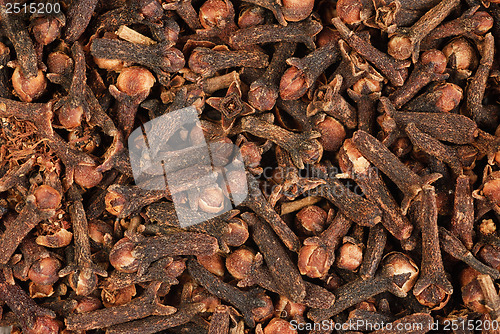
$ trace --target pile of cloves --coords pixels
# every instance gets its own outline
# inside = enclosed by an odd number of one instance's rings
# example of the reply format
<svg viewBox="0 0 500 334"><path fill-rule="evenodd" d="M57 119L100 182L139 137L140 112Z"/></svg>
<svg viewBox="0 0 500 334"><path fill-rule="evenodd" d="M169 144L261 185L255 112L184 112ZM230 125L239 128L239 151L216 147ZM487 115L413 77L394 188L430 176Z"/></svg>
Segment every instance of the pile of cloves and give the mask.
<svg viewBox="0 0 500 334"><path fill-rule="evenodd" d="M0 326L10 326L12 333L207 333L211 334L376 333L500 333L500 231L500 0L53 0L27 2L1 1L0 7ZM180 112L188 107L199 119L189 127ZM166 153L161 163L140 148L146 144L153 154ZM157 138L138 139L137 130L154 132ZM161 188L165 175L180 181ZM138 161L146 178L138 179L134 163ZM170 120L155 129L150 125L164 116ZM209 146L211 165L199 158ZM224 186L213 182L224 178Z"/></svg>

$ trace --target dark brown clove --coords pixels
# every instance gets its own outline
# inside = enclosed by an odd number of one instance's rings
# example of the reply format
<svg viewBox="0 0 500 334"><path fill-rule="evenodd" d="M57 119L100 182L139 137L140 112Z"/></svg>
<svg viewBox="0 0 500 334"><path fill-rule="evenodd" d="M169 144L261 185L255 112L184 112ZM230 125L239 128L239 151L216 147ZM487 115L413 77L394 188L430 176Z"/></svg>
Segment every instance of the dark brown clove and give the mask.
<svg viewBox="0 0 500 334"><path fill-rule="evenodd" d="M248 326L255 327L255 322L254 317L255 315L253 311L257 308L265 306L265 303L257 297L257 291L242 291L224 282L219 278L212 274L195 260L190 260L188 263L188 269L190 274L204 287L210 292L216 296L230 303L243 314L245 321Z"/></svg>
<svg viewBox="0 0 500 334"><path fill-rule="evenodd" d="M388 291L400 297L404 297L407 294L401 290L401 287L406 281L410 277L410 273L401 274L397 274L393 276L389 276L383 272L382 272L370 280L365 280L359 279L348 283L335 290L336 302L329 309L321 309L313 308L307 313L308 318L315 322L319 322L329 318L364 300L383 292Z"/></svg>
<svg viewBox="0 0 500 334"><path fill-rule="evenodd" d="M479 126L494 127L498 122L498 107L493 105L483 106L483 102L486 85L487 80L490 72L494 57L494 39L490 32L485 37L482 47L481 58L480 63L474 75L468 84L466 91L466 112Z"/></svg>
<svg viewBox="0 0 500 334"><path fill-rule="evenodd" d="M489 275L495 279L500 278L500 272L497 270L486 265L482 263L473 256L462 243L462 242L443 227L439 227L440 244L443 250L454 257L462 261L467 264L472 268L483 274Z"/></svg>
<svg viewBox="0 0 500 334"><path fill-rule="evenodd" d="M407 61L397 60L377 49L345 26L339 18L334 18L332 22L338 30L345 41L364 58L370 62L385 75L388 80L395 86L403 86L408 74L407 67L411 64Z"/></svg>
<svg viewBox="0 0 500 334"><path fill-rule="evenodd" d="M352 129L356 127L357 121L356 109L352 106L340 95L340 91L342 84L344 81L342 76L338 74L327 84L319 87L318 88L315 93L312 100L307 107L307 116L313 116L319 112L323 112L333 117L343 123L347 128Z"/></svg>
<svg viewBox="0 0 500 334"><path fill-rule="evenodd" d="M279 240L269 226L254 215L249 213L245 213L240 216L249 224L253 239L263 254L267 264L275 281L281 286L283 291L286 291L286 296L293 301L301 303L305 296L305 285L298 270L293 264L285 249L281 244Z"/></svg>
<svg viewBox="0 0 500 334"><path fill-rule="evenodd" d="M366 247L365 253L363 255L363 259L359 269L359 273L360 277L366 279L370 279L374 277L377 270L379 264L382 259L384 249L385 249L387 238L387 234L384 228L380 223L370 228L369 234Z"/></svg>
<svg viewBox="0 0 500 334"><path fill-rule="evenodd" d="M458 86L452 83L446 83L448 82L430 86L429 90L422 94L414 98L409 102L404 105L403 110L410 112L450 112L457 107L462 99L463 93L462 89Z"/></svg>
<svg viewBox="0 0 500 334"><path fill-rule="evenodd" d="M306 275L313 278L320 278L326 276L335 259L335 252L342 239L347 233L351 226L352 222L340 213L337 214L335 218L331 217L333 213L331 210L328 218L331 222L327 229L318 236L316 237L310 237L304 240L303 245L299 251L298 256L298 267L302 275Z"/></svg>
<svg viewBox="0 0 500 334"><path fill-rule="evenodd" d="M280 83L280 95L283 100L295 100L303 96L309 88L311 88L319 76L332 64L339 60L340 56L340 51L338 45L338 39L333 39L329 43L313 51L303 58L296 58L294 57L287 59L287 64L292 66L283 73Z"/></svg>
<svg viewBox="0 0 500 334"><path fill-rule="evenodd" d="M38 187L27 196L25 206L15 220L5 226L5 229L0 237L0 244L2 244L3 251L0 255L0 264L6 264L22 240L38 223L55 215L56 211L60 204L61 198L61 194L55 189L47 185L42 185Z"/></svg>
<svg viewBox="0 0 500 334"><path fill-rule="evenodd" d="M474 221L474 206L471 187L471 181L469 177L464 175L461 175L457 177L455 190L454 205L450 231L461 240L468 249L472 249L473 245Z"/></svg>
<svg viewBox="0 0 500 334"><path fill-rule="evenodd" d="M132 331L139 332L145 334L153 334L166 329L179 326L187 323L193 319L197 314L205 310L205 304L201 303L192 303L190 304L186 304L175 313L171 315L161 316L151 316L146 318L112 326L106 330L108 334L126 334Z"/></svg>
<svg viewBox="0 0 500 334"><path fill-rule="evenodd" d="M439 309L445 306L453 292L453 288L446 275L442 261L439 240L437 221L437 208L434 187L428 185L424 185L419 195L418 202L417 222L422 232L422 254L421 273L413 289L413 293L420 303L433 309Z"/></svg>
<svg viewBox="0 0 500 334"><path fill-rule="evenodd" d="M269 24L246 28L238 30L230 36L230 44L237 47L241 47L248 45L276 42L289 42L304 43L306 47L312 50L316 49L312 38L321 31L322 25L317 21L309 17L308 19L298 22L291 23L286 26Z"/></svg>
<svg viewBox="0 0 500 334"><path fill-rule="evenodd" d="M90 244L88 234L88 223L86 217L81 195L74 184L68 191L69 199L71 203L68 208L71 219L74 234L75 248L74 261L58 272L60 277L69 276L69 282L71 287L75 290L76 294L85 296L90 294L96 289L98 280L97 275L107 278L107 272L92 262L91 255Z"/></svg>
<svg viewBox="0 0 500 334"><path fill-rule="evenodd" d="M279 84L280 78L287 67L285 61L292 56L296 48L296 43L288 42L282 42L277 44L275 52L265 73L258 79L251 84L248 94L248 100L251 105L257 109L263 111L271 110L275 104L279 94Z"/></svg>
<svg viewBox="0 0 500 334"><path fill-rule="evenodd" d="M37 63L37 55L32 41L28 33L28 30L24 27L20 17L7 12L7 8L5 4L0 5L0 17L2 21L2 26L7 37L13 45L17 55L17 59L23 75L25 78L29 79L37 75L38 71Z"/></svg>
<svg viewBox="0 0 500 334"><path fill-rule="evenodd" d="M231 51L226 47L218 47L211 49L204 47L197 47L192 52L188 62L189 66L195 73L199 73L203 77L212 77L217 71L233 67L247 67L264 68L268 66L268 56L260 51Z"/></svg>
<svg viewBox="0 0 500 334"><path fill-rule="evenodd" d="M413 98L421 88L422 88L432 81L439 81L447 79L449 75L444 73L446 66L446 58L442 52L438 50L430 50L423 53L409 77L404 84L390 95L389 98L394 104L394 106L398 109Z"/></svg>
<svg viewBox="0 0 500 334"><path fill-rule="evenodd" d="M409 221L403 214L373 165L366 160L356 148L350 139L345 141L339 153L339 164L342 170L349 177L353 179L362 189L367 198L378 204L383 212L383 217L381 224L393 235L399 240L406 239L410 236L413 229Z"/></svg>
<svg viewBox="0 0 500 334"><path fill-rule="evenodd" d="M175 313L176 309L173 307L159 303L156 293L160 286L161 282L152 282L142 295L126 304L118 306L101 309L90 312L80 313L69 315L65 320L66 327L70 330L88 330L106 327L130 321L147 317L153 315L158 315L167 316Z"/></svg>
<svg viewBox="0 0 500 334"><path fill-rule="evenodd" d="M299 169L303 169L305 163L315 163L321 159L323 151L322 147L316 139L321 135L317 132L313 131L306 132L299 134L293 133L275 125L262 120L256 117L248 116L241 120L241 129L254 135L257 136L268 139L284 149L289 153L293 162Z"/></svg>
<svg viewBox="0 0 500 334"><path fill-rule="evenodd" d="M419 58L420 44L423 38L439 25L452 11L460 2L456 0L445 0L442 1L426 13L410 28L399 28L395 33L391 35L391 39L388 43L388 53L395 58L401 60L411 58L415 64Z"/></svg>
<svg viewBox="0 0 500 334"><path fill-rule="evenodd" d="M431 183L439 178L440 174L433 174L421 177L416 174L405 165L391 152L381 143L372 136L363 131L354 132L353 141L356 147L366 159L372 163L395 183L405 196L400 207L405 215L411 202L419 193L424 185Z"/></svg>
<svg viewBox="0 0 500 334"><path fill-rule="evenodd" d="M151 45L141 45L124 41L120 41L115 39L97 38L92 41L90 52L95 58L116 59L133 62L142 65L151 69L158 75L158 80L163 84L168 85L168 72L175 72L179 70L184 66L185 62L183 54L177 49L172 47L165 43L159 43Z"/></svg>

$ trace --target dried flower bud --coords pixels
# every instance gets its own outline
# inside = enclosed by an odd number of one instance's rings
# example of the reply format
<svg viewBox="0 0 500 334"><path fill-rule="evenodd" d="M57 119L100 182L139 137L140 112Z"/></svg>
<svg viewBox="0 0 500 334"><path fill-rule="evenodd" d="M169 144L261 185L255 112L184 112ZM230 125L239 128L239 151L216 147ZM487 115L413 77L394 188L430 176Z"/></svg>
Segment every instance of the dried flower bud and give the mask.
<svg viewBox="0 0 500 334"><path fill-rule="evenodd" d="M47 84L47 81L44 74L41 70L38 70L37 75L33 77L29 78L25 78L21 71L19 66L17 66L12 76L12 84L17 95L22 101L27 102L31 102L36 99L42 96L45 92Z"/></svg>
<svg viewBox="0 0 500 334"><path fill-rule="evenodd" d="M286 298L287 297L280 296L279 300L277 306L276 304L275 316L280 316L284 314L285 314L287 318L298 318L303 317L306 309L306 307L304 304L298 303L293 302Z"/></svg>
<svg viewBox="0 0 500 334"><path fill-rule="evenodd" d="M259 166L261 161L262 156L260 152L259 148L255 142L244 142L240 147L240 152L246 167L254 168Z"/></svg>
<svg viewBox="0 0 500 334"><path fill-rule="evenodd" d="M481 287L477 279L477 277L480 273L473 269L468 267L462 271L460 275L460 281L463 303L470 309L475 312L484 313L489 313L485 305L485 298L482 291Z"/></svg>
<svg viewBox="0 0 500 334"><path fill-rule="evenodd" d="M199 209L205 212L210 213L216 213L221 212L224 208L225 197L223 192L221 188L217 187L211 187L209 188L205 188L200 195L198 201L198 205Z"/></svg>
<svg viewBox="0 0 500 334"><path fill-rule="evenodd" d="M352 90L357 93L362 94L369 94L375 92L380 92L382 89L382 82L378 80L366 77L367 78L362 78L355 83L352 87Z"/></svg>
<svg viewBox="0 0 500 334"><path fill-rule="evenodd" d="M64 74L72 70L74 62L70 56L65 53L60 51L50 53L47 57L47 61L46 61L49 73Z"/></svg>
<svg viewBox="0 0 500 334"><path fill-rule="evenodd" d="M200 22L205 29L209 29L215 27L224 28L234 23L234 18L235 14L234 9L232 2L228 1L218 0L206 0L200 8L199 13Z"/></svg>
<svg viewBox="0 0 500 334"><path fill-rule="evenodd" d="M200 287L195 289L192 293L192 297L191 298L192 302L205 304L205 308L206 312L213 313L217 307L217 306L221 305L221 303L220 299L215 296L207 291L206 289Z"/></svg>
<svg viewBox="0 0 500 334"><path fill-rule="evenodd" d="M231 154L232 156L234 146L231 140L227 137L222 137L210 142L210 147L213 164L215 167L222 166L226 166L230 162Z"/></svg>
<svg viewBox="0 0 500 334"><path fill-rule="evenodd" d="M470 42L466 39L462 37L451 40L442 50L447 59L447 63L454 69L461 70L471 70L476 68L478 61L477 54Z"/></svg>
<svg viewBox="0 0 500 334"><path fill-rule="evenodd" d="M140 12L147 18L153 21L157 20L161 18L163 14L163 9L160 2L157 0L140 0L138 6L140 8Z"/></svg>
<svg viewBox="0 0 500 334"><path fill-rule="evenodd" d="M273 318L269 323L264 329L264 334L296 334L299 332L293 328L289 322L283 319L277 318Z"/></svg>
<svg viewBox="0 0 500 334"><path fill-rule="evenodd" d="M55 189L47 185L40 185L34 192L37 207L42 210L53 210L60 206L61 199L61 194Z"/></svg>
<svg viewBox="0 0 500 334"><path fill-rule="evenodd" d="M131 301L136 294L136 289L135 284L131 284L130 286L115 290L110 291L103 289L101 293L101 297L104 307L108 308L109 307L113 307L123 305Z"/></svg>
<svg viewBox="0 0 500 334"><path fill-rule="evenodd" d="M130 96L140 95L147 96L151 88L155 82L155 78L150 71L142 67L136 66L131 66L133 67L128 67L121 71L117 79L116 86L120 91Z"/></svg>
<svg viewBox="0 0 500 334"><path fill-rule="evenodd" d="M91 240L92 240L96 243L101 245L104 244L105 240L105 236L107 235L111 236L113 233L113 229L111 225L104 222L100 220L93 220L89 222L88 223L88 234Z"/></svg>
<svg viewBox="0 0 500 334"><path fill-rule="evenodd" d="M418 277L419 272L419 268L415 263L410 257L403 253L397 252L392 252L384 256L384 270L388 275L392 276L401 274L410 273L410 275L406 282L401 286L401 290L405 292L409 292L413 287Z"/></svg>
<svg viewBox="0 0 500 334"><path fill-rule="evenodd" d="M299 252L298 261L297 265L301 274L313 278L319 278L324 276L327 274L332 262L331 258L326 247L321 246L316 244L312 244L308 245L304 245Z"/></svg>
<svg viewBox="0 0 500 334"><path fill-rule="evenodd" d="M330 43L335 39L336 39L338 32L329 27L324 27L316 37L316 44L318 48Z"/></svg>
<svg viewBox="0 0 500 334"><path fill-rule="evenodd" d="M246 222L239 218L232 218L229 222L222 238L223 238L224 242L229 246L238 247L244 244L247 240L249 236L248 226Z"/></svg>
<svg viewBox="0 0 500 334"><path fill-rule="evenodd" d="M339 268L354 271L359 267L362 261L363 256L363 252L361 247L354 243L347 240L339 249L339 254L336 260L336 266Z"/></svg>
<svg viewBox="0 0 500 334"><path fill-rule="evenodd" d="M488 176L488 180L484 183L483 188L483 193L486 197L490 201L496 206L500 206L500 172L493 172Z"/></svg>
<svg viewBox="0 0 500 334"><path fill-rule="evenodd" d="M316 235L323 231L325 227L327 216L326 211L317 206L312 205L301 209L296 215L296 222L299 226L299 228L303 230L306 235Z"/></svg>
<svg viewBox="0 0 500 334"><path fill-rule="evenodd" d="M436 50L430 50L423 53L422 54L419 60L423 65L430 65L433 67L428 69L433 72L436 73L442 73L445 71L446 67L447 60L445 56L442 51Z"/></svg>
<svg viewBox="0 0 500 334"><path fill-rule="evenodd" d="M255 322L263 322L269 320L273 315L274 311L274 307L271 298L264 293L260 293L256 298L261 300L261 301L265 302L265 306L259 307L256 308L252 310L252 313L254 317Z"/></svg>
<svg viewBox="0 0 500 334"><path fill-rule="evenodd" d="M356 0L338 0L337 3L337 14L340 19L347 24L356 24L360 23L365 20L372 15L373 9L373 5L371 1L363 0L362 1Z"/></svg>
<svg viewBox="0 0 500 334"><path fill-rule="evenodd" d="M79 185L85 188L91 188L97 185L101 182L103 175L97 171L95 166L83 165L79 165L75 167L74 176L74 181Z"/></svg>
<svg viewBox="0 0 500 334"><path fill-rule="evenodd" d="M36 321L32 328L27 329L26 334L56 334L60 332L61 326L59 322L56 319L50 318L46 316L38 316L40 317L36 317ZM25 333L25 331L22 332Z"/></svg>
<svg viewBox="0 0 500 334"><path fill-rule="evenodd" d="M282 9L284 18L288 21L300 21L306 19L312 12L314 4L314 0L282 0Z"/></svg>
<svg viewBox="0 0 500 334"><path fill-rule="evenodd" d="M319 122L314 126L316 130L321 133L321 137L317 139L322 145L324 150L332 152L337 151L341 147L346 135L344 127L342 124L332 117L326 116L323 121Z"/></svg>
<svg viewBox="0 0 500 334"><path fill-rule="evenodd" d="M229 255L226 260L226 267L229 273L235 278L240 280L246 278L248 275L255 257L255 252L247 248L243 247L236 250Z"/></svg>
<svg viewBox="0 0 500 334"><path fill-rule="evenodd" d="M49 285L37 284L33 282L30 282L28 287L30 296L32 298L44 298L52 296L54 294L54 290L52 285Z"/></svg>
<svg viewBox="0 0 500 334"><path fill-rule="evenodd" d="M62 24L56 17L45 16L43 17L39 17L34 20L32 24L32 31L36 41L40 44L47 45L51 43L60 37Z"/></svg>
<svg viewBox="0 0 500 334"><path fill-rule="evenodd" d="M308 88L305 73L297 67L293 66L288 69L284 73L281 78L280 85L279 89L281 98L284 100L294 100L299 98L304 95Z"/></svg>
<svg viewBox="0 0 500 334"><path fill-rule="evenodd" d="M61 267L60 261L52 257L46 257L36 261L29 269L28 276L31 281L36 284L47 285L51 285L55 283L59 279L58 272Z"/></svg>
<svg viewBox="0 0 500 334"><path fill-rule="evenodd" d="M490 266L497 269L498 271L500 268L500 250L492 245L485 245L479 250L478 255L482 260Z"/></svg>
<svg viewBox="0 0 500 334"><path fill-rule="evenodd" d="M64 128L69 129L73 129L81 125L82 118L83 114L83 110L82 106L78 105L79 106L74 107L68 104L64 104L61 108L58 109L58 119L60 123Z"/></svg>
<svg viewBox="0 0 500 334"><path fill-rule="evenodd" d="M199 263L206 269L212 273L219 276L224 276L225 272L224 262L223 258L220 254L216 253L212 255L200 256L196 257Z"/></svg>
<svg viewBox="0 0 500 334"><path fill-rule="evenodd" d="M484 11L477 11L472 17L473 21L474 20L472 33L473 32L475 34L482 35L489 31L493 26L494 22L494 20L492 16L486 12Z"/></svg>
<svg viewBox="0 0 500 334"><path fill-rule="evenodd" d="M250 6L240 11L238 21L238 25L241 29L255 26L260 25L265 23L265 17L266 11L263 7L257 6Z"/></svg>
<svg viewBox="0 0 500 334"><path fill-rule="evenodd" d="M132 273L138 270L139 265L139 261L133 255L133 251L135 247L135 243L130 240L130 239L125 237L116 242L111 251L109 255L109 260L111 265L116 269L122 272L128 273Z"/></svg>

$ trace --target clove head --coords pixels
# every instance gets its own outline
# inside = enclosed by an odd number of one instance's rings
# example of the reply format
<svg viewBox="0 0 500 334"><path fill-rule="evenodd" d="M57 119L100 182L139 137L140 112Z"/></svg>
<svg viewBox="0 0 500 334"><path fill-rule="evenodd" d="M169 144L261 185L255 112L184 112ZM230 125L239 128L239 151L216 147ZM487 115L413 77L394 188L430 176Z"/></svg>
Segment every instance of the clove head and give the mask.
<svg viewBox="0 0 500 334"><path fill-rule="evenodd" d="M246 278L250 272L251 268L255 258L255 252L247 248L243 247L236 250L229 255L226 259L226 267L229 273L235 278L240 280Z"/></svg>
<svg viewBox="0 0 500 334"><path fill-rule="evenodd" d="M120 91L130 96L138 96L142 97L141 101L146 98L155 82L155 78L150 71L142 67L136 66L131 66L133 67L128 67L121 71L117 79L116 86Z"/></svg>
<svg viewBox="0 0 500 334"><path fill-rule="evenodd" d="M294 66L287 69L281 78L280 85L280 95L283 100L294 100L299 98L303 96L306 92L308 88L306 76L304 71Z"/></svg>
<svg viewBox="0 0 500 334"><path fill-rule="evenodd" d="M312 205L301 209L296 215L295 219L297 224L300 229L304 231L305 235L311 236L312 235L316 235L320 233L324 230L326 224L327 216L326 211L319 207L314 205Z"/></svg>
<svg viewBox="0 0 500 334"><path fill-rule="evenodd" d="M29 279L35 284L46 285L51 285L55 283L59 278L58 273L61 267L61 262L53 257L49 256L38 260L30 268L28 274Z"/></svg>
<svg viewBox="0 0 500 334"><path fill-rule="evenodd" d="M306 19L311 13L313 9L314 4L314 0L282 0L282 9L284 18L288 21L300 21Z"/></svg>
<svg viewBox="0 0 500 334"><path fill-rule="evenodd" d="M349 24L358 24L367 19L373 14L373 5L371 1L363 0L362 1L356 0L338 0L336 7L338 16L344 23Z"/></svg>
<svg viewBox="0 0 500 334"><path fill-rule="evenodd" d="M315 129L322 135L318 139L324 150L329 152L333 152L338 151L344 140L346 136L346 132L343 125L338 121L332 117L327 116L322 120L315 124Z"/></svg>
<svg viewBox="0 0 500 334"><path fill-rule="evenodd" d="M76 106L72 106L68 104L64 104L58 111L58 118L61 125L66 129L73 129L81 125L81 123L84 111L81 105Z"/></svg>
<svg viewBox="0 0 500 334"><path fill-rule="evenodd" d="M442 51L436 50L430 50L423 53L422 54L419 61L421 66L425 66L425 68L434 73L444 73L446 67L447 61L446 57Z"/></svg>
<svg viewBox="0 0 500 334"><path fill-rule="evenodd" d="M273 318L264 329L263 332L265 334L297 334L297 330L293 328L289 322L283 319L279 318Z"/></svg>
<svg viewBox="0 0 500 334"><path fill-rule="evenodd" d="M297 265L301 274L313 278L317 278L324 277L328 272L334 260L333 255L326 247L315 241L318 238L309 238L304 241L304 246L300 249L298 257L298 261Z"/></svg>
<svg viewBox="0 0 500 334"><path fill-rule="evenodd" d="M103 177L102 173L97 171L96 166L84 165L79 165L75 167L74 174L74 181L79 185L85 188L91 188L99 184Z"/></svg>
<svg viewBox="0 0 500 334"><path fill-rule="evenodd" d="M482 291L481 287L477 278L480 273L474 269L467 267L460 274L460 283L461 289L462 299L464 303L470 310L485 314L489 312L485 305L485 297Z"/></svg>
<svg viewBox="0 0 500 334"><path fill-rule="evenodd" d="M51 43L60 37L61 33L62 23L55 17L45 16L36 18L32 23L32 31L36 41L42 45L47 45Z"/></svg>
<svg viewBox="0 0 500 334"><path fill-rule="evenodd" d="M53 210L60 206L61 199L61 194L55 189L47 185L40 185L34 192L37 207L41 210Z"/></svg>
<svg viewBox="0 0 500 334"><path fill-rule="evenodd" d="M234 25L234 21L235 13L233 5L231 1L215 0L206 0L200 8L199 13L199 18L202 25L205 29L210 29L216 27L221 29L229 26Z"/></svg>
<svg viewBox="0 0 500 334"><path fill-rule="evenodd" d="M409 59L412 55L413 48L413 44L410 38L409 38L404 35L395 35L391 37L388 43L388 53L396 59L401 60Z"/></svg>
<svg viewBox="0 0 500 334"><path fill-rule="evenodd" d="M41 70L38 70L37 75L30 78L26 78L23 74L19 66L17 66L12 76L12 84L16 93L22 101L27 102L31 102L42 96L46 92L47 81L44 74Z"/></svg>
<svg viewBox="0 0 500 334"><path fill-rule="evenodd" d="M397 252L391 252L385 256L383 260L384 266L384 271L388 273L391 276L409 273L410 275L405 283L401 287L402 290L407 293L411 290L417 279L418 278L419 270L418 266L415 263L410 257L403 253Z"/></svg>
<svg viewBox="0 0 500 334"><path fill-rule="evenodd" d="M128 238L124 237L117 242L113 247L109 255L109 259L110 263L113 267L119 271L127 273L132 273L137 271L139 267L139 260L133 255L133 251L135 248L135 243Z"/></svg>

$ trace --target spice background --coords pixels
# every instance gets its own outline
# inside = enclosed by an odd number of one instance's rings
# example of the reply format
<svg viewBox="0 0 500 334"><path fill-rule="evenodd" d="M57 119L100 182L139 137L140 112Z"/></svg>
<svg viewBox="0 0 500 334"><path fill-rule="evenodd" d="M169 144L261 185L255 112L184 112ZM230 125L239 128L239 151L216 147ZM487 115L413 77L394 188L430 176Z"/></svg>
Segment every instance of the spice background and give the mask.
<svg viewBox="0 0 500 334"><path fill-rule="evenodd" d="M0 4L0 326L12 326L12 333L128 333L299 334L289 323L314 324L330 318L336 323L363 322L424 325L411 333L426 333L437 320L439 333L498 333L500 260L500 0L489 0L57 0L17 2L2 0ZM172 116L154 129L155 140L137 138L134 131L165 115ZM187 127L179 110L191 106L200 123ZM340 333L395 333L361 327ZM445 329L449 322L474 323L474 328ZM181 181L161 189L154 186L164 181L164 174ZM180 212L184 220L207 218L203 223L185 227L180 222ZM209 143L210 162L199 159ZM306 331L313 334L336 332L327 328ZM131 162L138 162L142 173L138 179ZM238 206L230 205L235 198L245 199ZM143 151L150 142L163 143Z"/></svg>

